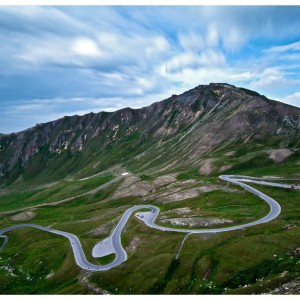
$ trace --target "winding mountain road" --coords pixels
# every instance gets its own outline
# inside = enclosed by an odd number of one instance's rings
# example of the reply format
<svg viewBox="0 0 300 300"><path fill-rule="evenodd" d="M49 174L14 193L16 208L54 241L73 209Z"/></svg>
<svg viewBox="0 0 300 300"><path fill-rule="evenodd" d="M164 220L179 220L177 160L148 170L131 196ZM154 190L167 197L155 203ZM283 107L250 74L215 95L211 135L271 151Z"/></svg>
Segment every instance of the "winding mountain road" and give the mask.
<svg viewBox="0 0 300 300"><path fill-rule="evenodd" d="M256 189L246 184L245 182L250 182L263 185L267 185L285 188L290 187L290 185L269 182L252 177L229 175L221 175L220 179L240 186L259 197L270 205L270 210L267 215L260 219L250 223L228 227L212 229L182 229L170 228L158 225L154 223L160 211L158 207L151 205L140 205L134 206L126 210L119 222L109 237L95 245L93 252L93 257L99 257L114 253L115 257L114 261L106 265L98 265L90 263L86 258L79 240L76 236L70 233L57 230L51 228L33 224L20 224L11 226L0 230L0 237L4 238L4 242L0 247L0 253L8 241L7 236L3 234L15 229L29 227L34 228L62 236L68 239L71 245L77 266L90 271L103 271L111 269L120 265L127 259L127 255L121 243L121 233L133 212L143 209L149 209L150 211L136 213L136 217L143 221L149 227L163 231L168 231L193 234L206 233L215 233L231 231L265 223L274 219L281 213L281 207L275 200Z"/></svg>

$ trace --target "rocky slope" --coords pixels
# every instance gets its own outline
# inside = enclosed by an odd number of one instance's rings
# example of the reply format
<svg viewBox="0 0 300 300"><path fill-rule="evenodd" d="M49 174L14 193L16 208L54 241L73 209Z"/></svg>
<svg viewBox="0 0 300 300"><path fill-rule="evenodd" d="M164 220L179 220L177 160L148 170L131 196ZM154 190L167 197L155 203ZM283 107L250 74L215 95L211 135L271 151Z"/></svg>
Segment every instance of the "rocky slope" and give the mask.
<svg viewBox="0 0 300 300"><path fill-rule="evenodd" d="M252 149L254 145L261 146L265 149L288 149L292 155L299 148L300 126L300 109L295 107L271 100L252 91L226 84L201 85L180 95L175 95L165 100L140 109L125 108L111 113L106 112L92 113L82 116L65 117L55 121L37 125L24 131L7 135L0 135L0 184L10 184L18 180L30 180L37 178L42 181L54 180L72 175L90 175L117 164L136 172L145 171L149 172L198 167L205 174L210 172L215 161L210 155L228 149L234 149L233 153L240 150L240 156L247 147ZM223 170L226 171L226 165L222 164Z"/></svg>

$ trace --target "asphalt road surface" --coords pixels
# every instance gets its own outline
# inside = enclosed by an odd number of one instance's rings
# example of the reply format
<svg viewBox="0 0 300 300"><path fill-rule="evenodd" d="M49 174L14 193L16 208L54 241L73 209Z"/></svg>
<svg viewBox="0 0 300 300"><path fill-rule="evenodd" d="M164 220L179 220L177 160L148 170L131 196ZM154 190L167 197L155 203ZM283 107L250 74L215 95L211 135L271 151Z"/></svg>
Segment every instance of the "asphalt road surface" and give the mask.
<svg viewBox="0 0 300 300"><path fill-rule="evenodd" d="M159 208L152 205L139 205L131 207L125 212L109 238L110 240L111 253L115 253L115 257L114 261L106 265L98 265L90 263L86 258L79 240L76 236L70 233L57 230L51 228L33 224L20 224L5 228L0 230L0 237L4 238L4 242L0 247L0 253L8 241L8 237L4 234L15 229L29 227L60 235L68 239L71 245L76 263L79 266L83 269L91 271L103 271L111 269L120 265L127 259L127 255L121 243L121 234L125 226L133 212L143 209L149 209L149 211L136 213L136 217L143 221L148 226L160 230L194 234L227 232L265 223L274 219L281 213L281 207L275 200L256 189L246 184L245 182L250 182L258 184L275 186L285 188L290 187L290 185L273 183L253 177L229 175L221 175L220 179L240 186L259 197L268 203L270 207L269 213L261 219L245 224L228 227L213 229L179 229L166 227L155 224L155 220L159 213ZM99 250L103 241L97 244ZM105 256L109 252L106 247ZM100 257L101 253L97 256Z"/></svg>

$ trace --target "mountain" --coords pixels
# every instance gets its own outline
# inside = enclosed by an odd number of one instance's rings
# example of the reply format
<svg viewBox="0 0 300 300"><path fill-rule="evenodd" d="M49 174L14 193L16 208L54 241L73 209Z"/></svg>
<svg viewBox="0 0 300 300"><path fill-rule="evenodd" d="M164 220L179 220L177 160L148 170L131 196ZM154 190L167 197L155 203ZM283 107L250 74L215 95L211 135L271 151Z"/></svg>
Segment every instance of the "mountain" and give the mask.
<svg viewBox="0 0 300 300"><path fill-rule="evenodd" d="M65 117L48 123L38 124L34 127L18 133L0 135L0 184L11 184L19 181L32 182L46 182L72 176L78 177L91 175L116 165L121 166L133 172L167 172L194 169L205 175L244 168L279 163L299 155L300 135L300 109L283 103L271 100L253 91L223 83L212 83L208 85L200 85L180 95L173 95L169 98L140 109L125 108L114 112L92 113L82 116Z"/></svg>

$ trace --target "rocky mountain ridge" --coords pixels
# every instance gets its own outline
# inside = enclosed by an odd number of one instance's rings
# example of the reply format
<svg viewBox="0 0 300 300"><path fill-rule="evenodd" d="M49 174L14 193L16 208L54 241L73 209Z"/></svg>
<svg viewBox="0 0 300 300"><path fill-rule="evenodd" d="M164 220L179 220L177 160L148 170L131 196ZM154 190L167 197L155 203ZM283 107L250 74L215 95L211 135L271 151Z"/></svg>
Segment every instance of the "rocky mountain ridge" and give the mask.
<svg viewBox="0 0 300 300"><path fill-rule="evenodd" d="M50 171L52 178L61 178L80 171L88 167L87 173L96 172L117 164L123 164L136 170L149 169L156 166L156 169L173 168L177 165L183 167L199 166L203 155L235 143L238 145L262 141L272 140L278 147L298 147L300 128L300 109L295 107L271 100L253 91L222 83L213 83L209 85L201 85L180 95L174 95L167 99L139 109L126 108L113 112L92 113L82 116L65 117L48 123L38 124L34 127L21 132L4 135L0 134L0 183L11 183L21 177L30 178Z"/></svg>

